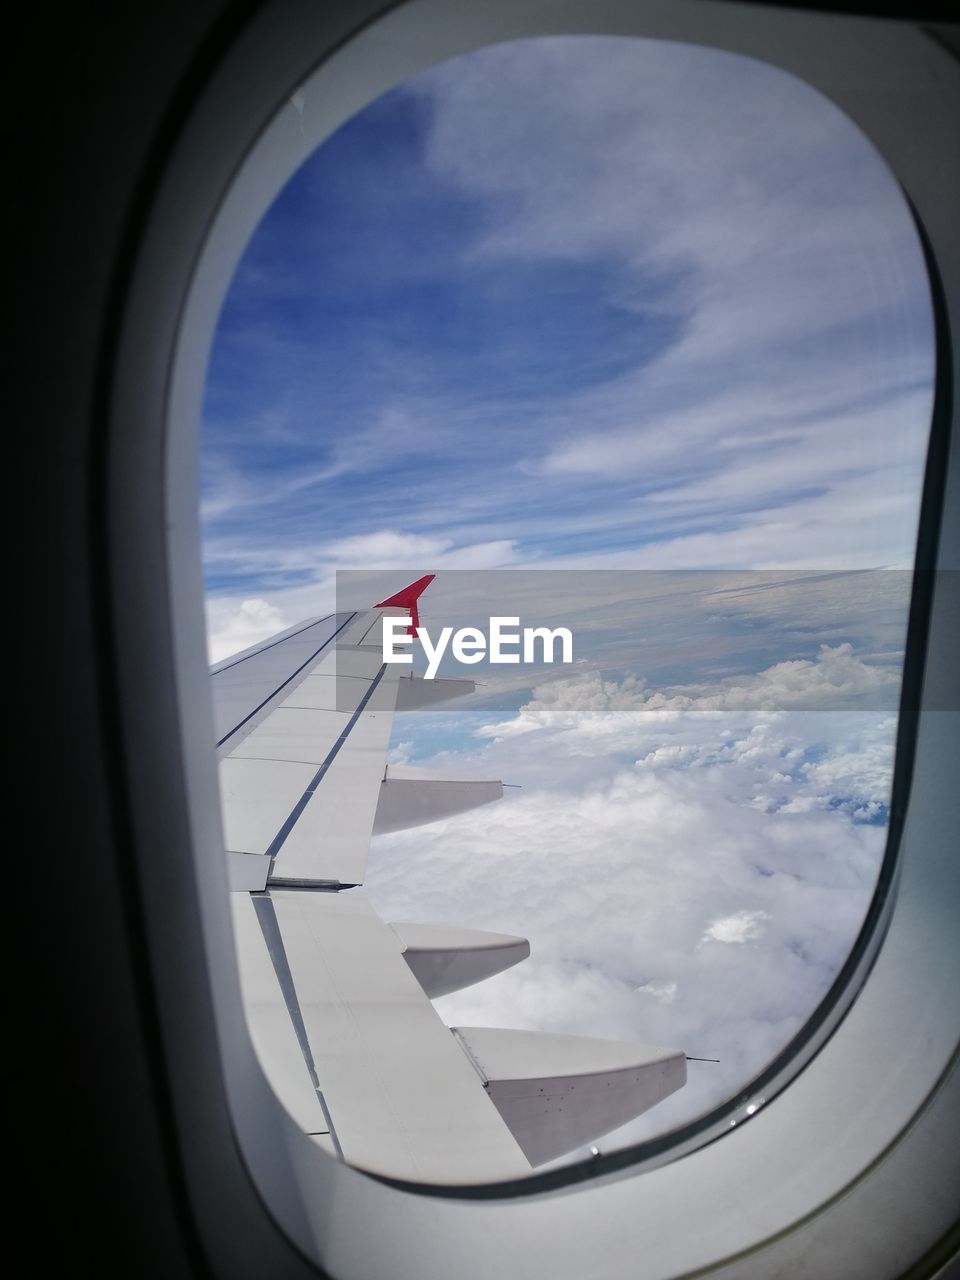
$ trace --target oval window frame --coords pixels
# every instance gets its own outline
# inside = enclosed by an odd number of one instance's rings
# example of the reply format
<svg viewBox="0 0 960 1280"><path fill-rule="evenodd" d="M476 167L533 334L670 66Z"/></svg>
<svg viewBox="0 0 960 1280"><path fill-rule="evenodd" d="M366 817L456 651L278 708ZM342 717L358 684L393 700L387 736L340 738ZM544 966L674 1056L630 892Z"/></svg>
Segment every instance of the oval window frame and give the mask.
<svg viewBox="0 0 960 1280"><path fill-rule="evenodd" d="M204 96L194 109L190 130L182 134L164 174L133 273L115 380L110 447L111 574L124 716L131 749L130 768L138 830L137 858L146 904L144 925L157 969L164 979L159 1000L167 1029L181 1021L169 1001L186 998L189 983L162 941L170 915L162 893L170 875L169 851L161 851L146 816L157 803L145 772L160 750L178 745L185 770L170 780L171 795L186 796L194 848L222 848L211 761L205 662L203 658L195 484L196 448L187 424L194 422L208 346L197 339L206 327L210 335L220 302L210 284L219 272L225 283L232 269L230 239L210 240L201 252L199 228L208 227L215 208L221 231L236 197L251 210L249 156L241 163L243 149L255 134L261 147L282 115L261 131L266 102L276 108L274 84L291 89L303 81L304 47L336 49L320 69L327 120L348 118L359 106L415 70L478 44L519 25L523 34L544 34L545 11L531 4L519 15L498 0L479 15L460 3L442 6L420 0L395 10L342 45L343 31L330 30L325 16L305 14L304 7L282 0L267 13L256 13L206 86ZM422 1187L395 1190L301 1149L275 1110L237 1018L239 998L235 975L224 971L225 956L232 966L222 870L213 859L193 859L190 850L180 854L179 870L195 883L212 988L214 1017L235 1133L251 1174L277 1219L306 1252L329 1258L345 1245L337 1231L318 1241L314 1218L291 1213L278 1197L277 1164L282 1165L280 1182L292 1178L304 1195L309 1183L322 1206L336 1176L359 1199L372 1196L374 1186L400 1196L404 1204L429 1202ZM602 23L610 33L692 39L756 56L766 47L765 60L781 66L788 45L794 63L821 64L826 23L838 23L863 36L862 20L825 18L821 15L770 13L729 5L634 5L600 3L582 20L571 6L567 29L597 30ZM938 353L938 427L931 456L921 538L931 557L929 568L918 561L907 682L919 709L923 677L921 648L929 641L936 651L943 579L932 579L939 513L935 490L944 470L936 450L945 452L949 421L950 367L945 345ZM912 197L941 262L947 230L936 214L930 174L919 173L897 141L888 101L887 122L894 134L892 146L879 148ZM150 718L143 715L142 666L144 654L153 654L165 688L174 691L180 722L178 743L146 742ZM879 81L884 67L899 64L898 33L882 22L873 29L872 57ZM156 502L135 503L131 477L155 481L164 443L167 484L159 528ZM957 876L916 854L914 864L926 860L926 870L912 870L911 895L919 891L916 879L936 871L941 901L957 891ZM769 1129L780 1108L765 1108L733 1138L703 1149L714 1152ZM918 1121L953 1059L948 1053L933 1083L910 1103L901 1098L897 1111ZM150 598L140 617L154 618L169 606L176 665L172 668L168 634L147 636L136 607ZM793 1221L822 1212L848 1186L834 1177ZM867 976L861 992L876 990L882 955L862 955L857 968ZM956 958L957 942L941 931L920 950ZM252 77L258 90L238 119L229 107ZM204 158L211 136L232 140L212 170ZM150 545L160 571L151 581L134 549ZM267 1141L270 1159L257 1149L267 1115L281 1139ZM606 1164L593 1187L614 1188L622 1171ZM886 911L902 918L909 904L902 891L896 898L888 891ZM519 1185L526 1194L551 1187L535 1175ZM938 345L948 343L945 306L938 317ZM684 1167L674 1142L664 1173ZM887 1149L875 1131L866 1144L874 1146L874 1162ZM173 1071L183 1073L184 1044L173 1051ZM915 966L910 983L899 982L901 1003L918 981ZM918 77L929 51L916 48L914 77ZM499 1187L488 1189L491 1210L506 1193ZM448 1188L437 1191L450 1213L456 1208ZM837 1070L838 1034L827 1043ZM918 709L915 739L918 751L924 734ZM246 243L239 216L233 227L241 246ZM853 116L837 91L827 96ZM945 128L946 102L933 114ZM176 1089L182 1119L190 1105ZM825 68L827 81L839 74L836 64ZM139 432L122 429L131 421L139 421ZM181 232L181 242L170 236L171 223ZM928 140L927 154L937 157L936 144ZM558 1202L555 1196L540 1196L536 1203ZM902 822L906 802L895 806ZM180 426L166 435L170 421ZM727 1252L728 1261L744 1249ZM901 164L891 163L891 148ZM183 926L197 928L194 917ZM855 1046L843 1045L856 1058Z"/></svg>

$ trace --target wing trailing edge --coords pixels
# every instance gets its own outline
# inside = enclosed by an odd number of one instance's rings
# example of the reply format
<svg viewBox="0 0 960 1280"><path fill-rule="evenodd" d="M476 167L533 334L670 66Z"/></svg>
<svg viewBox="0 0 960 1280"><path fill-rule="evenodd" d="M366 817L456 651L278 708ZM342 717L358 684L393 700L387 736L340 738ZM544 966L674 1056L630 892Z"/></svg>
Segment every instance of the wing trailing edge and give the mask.
<svg viewBox="0 0 960 1280"><path fill-rule="evenodd" d="M683 1051L580 1036L495 1028L450 1028L481 1076L489 1096L529 1162L535 1167L576 1149L631 1121L683 1086L686 1081L686 1060Z"/></svg>
<svg viewBox="0 0 960 1280"><path fill-rule="evenodd" d="M399 677L397 684L397 699L396 708L398 712L416 710L470 694L475 691L476 685L474 681L466 678L436 677L428 681L418 673Z"/></svg>
<svg viewBox="0 0 960 1280"><path fill-rule="evenodd" d="M437 776L416 767L389 765L384 770L373 829L374 834L383 834L432 823L501 799L503 795L503 781Z"/></svg>
<svg viewBox="0 0 960 1280"><path fill-rule="evenodd" d="M502 972L527 958L530 953L530 942L522 937L481 930L422 923L391 923L390 927L400 940L404 959L428 997L435 998L469 986Z"/></svg>

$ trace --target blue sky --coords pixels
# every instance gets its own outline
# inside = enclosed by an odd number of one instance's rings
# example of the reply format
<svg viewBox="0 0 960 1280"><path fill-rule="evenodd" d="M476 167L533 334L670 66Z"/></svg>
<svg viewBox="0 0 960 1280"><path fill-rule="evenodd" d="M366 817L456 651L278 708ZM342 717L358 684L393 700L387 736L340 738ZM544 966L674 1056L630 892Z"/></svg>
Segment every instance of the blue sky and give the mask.
<svg viewBox="0 0 960 1280"><path fill-rule="evenodd" d="M553 405L634 371L670 347L685 322L665 304L674 274L649 269L624 282L621 264L612 252L574 260L547 255L503 259L478 252L492 219L485 201L460 192L426 163L431 110L425 97L400 88L367 109L316 152L276 201L245 256L224 310L211 365L205 423L205 475L212 530L233 527L216 513L238 472L277 492L277 501L258 496L257 534L300 543L319 526L374 533L392 521L404 534L436 530L471 537L478 523L510 520L492 487L503 472L537 465ZM551 504L542 513L532 553L570 544ZM256 585L260 578L244 564L210 575L211 588ZM464 491L463 470L469 467L487 478L490 490L470 476L469 506L452 529L448 504ZM572 545L594 545L597 536L582 529ZM306 568L288 573L286 581L310 578Z"/></svg>
<svg viewBox="0 0 960 1280"><path fill-rule="evenodd" d="M211 360L202 439L207 579L221 623L238 597L302 588L284 598L301 616L328 596L332 567L567 565L618 567L859 567L909 563L930 398L930 318L919 248L900 192L866 141L826 100L784 74L741 58L652 42L566 38L500 46L433 68L365 109L309 158L262 219L226 299Z"/></svg>
<svg viewBox="0 0 960 1280"><path fill-rule="evenodd" d="M590 626L664 637L662 652L620 644L561 680L504 680L457 717L398 717L393 755L524 784L493 810L374 841L368 888L383 913L526 932L534 953L522 967L442 1003L445 1018L674 1042L725 1061L629 1130L631 1140L690 1115L742 1084L807 1017L845 956L868 902L882 853L906 602L932 398L932 326L922 255L902 194L864 136L816 91L771 67L714 51L650 41L560 37L495 46L432 68L364 109L309 158L269 209L237 268L212 349L203 424L201 500L211 656L215 659L333 606L336 570L382 570L394 588L422 572L456 570L726 570L736 592L698 595L685 635L639 598L626 630L622 606L592 613ZM757 570L833 584L767 591ZM861 709L826 710L840 693ZM898 569L873 580L858 570Z"/></svg>

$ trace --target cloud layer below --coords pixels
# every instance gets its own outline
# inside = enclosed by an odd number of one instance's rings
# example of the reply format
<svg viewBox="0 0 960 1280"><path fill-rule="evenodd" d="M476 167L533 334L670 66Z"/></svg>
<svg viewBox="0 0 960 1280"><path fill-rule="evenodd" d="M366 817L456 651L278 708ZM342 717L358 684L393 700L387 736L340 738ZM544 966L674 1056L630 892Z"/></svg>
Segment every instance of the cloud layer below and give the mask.
<svg viewBox="0 0 960 1280"><path fill-rule="evenodd" d="M500 803L440 824L376 839L371 855L367 887L386 918L441 921L518 932L531 939L532 957L508 973L436 1002L446 1022L565 1031L678 1047L695 1056L720 1058L720 1064L691 1063L686 1089L600 1145L626 1145L669 1129L738 1092L794 1036L828 989L856 936L871 897L884 847L896 719L872 712L804 710L823 705L816 678L831 679L839 663L850 685L870 684L876 672L842 646L819 653L799 685L790 663L756 677L765 689L778 682L791 710L724 709L726 690L707 688L680 701L631 680L604 681L595 672L545 685L511 719L481 728L477 750L417 759L419 764L461 767L523 785Z"/></svg>

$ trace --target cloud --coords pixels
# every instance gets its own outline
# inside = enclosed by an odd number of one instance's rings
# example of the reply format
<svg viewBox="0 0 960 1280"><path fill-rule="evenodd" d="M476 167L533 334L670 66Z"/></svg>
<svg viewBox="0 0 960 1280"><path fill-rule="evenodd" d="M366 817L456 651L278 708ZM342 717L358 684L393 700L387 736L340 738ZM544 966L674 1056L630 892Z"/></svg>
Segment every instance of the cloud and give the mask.
<svg viewBox="0 0 960 1280"><path fill-rule="evenodd" d="M614 252L633 264L650 260L686 265L677 285L712 321L694 336L718 351L740 346L742 332L766 341L788 331L836 322L838 313L814 315L814 303L828 293L844 314L862 314L877 303L848 288L864 254L918 251L904 202L882 160L838 109L799 80L753 59L656 41L564 37L513 42L440 65L412 82L434 105L427 160L445 178L491 202L491 214L476 253L582 257ZM730 324L714 325L716 308L731 308ZM792 306L776 296L790 290ZM758 300L776 305L756 311Z"/></svg>
<svg viewBox="0 0 960 1280"><path fill-rule="evenodd" d="M340 610L368 608L380 597L398 589L419 570L492 570L509 566L514 557L514 544L507 540L467 544L385 528L313 545L259 546L240 540L220 539L206 544L205 567L208 578L262 588L254 599L246 591L210 594L207 603L208 649L214 662L287 626L283 619L301 620ZM371 564L377 565L379 573L353 573L338 581L336 574L368 568Z"/></svg>
<svg viewBox="0 0 960 1280"><path fill-rule="evenodd" d="M207 630L209 662L214 663L272 636L289 625L282 612L272 603L262 598L248 598L237 604L215 599L207 599Z"/></svg>
<svg viewBox="0 0 960 1280"><path fill-rule="evenodd" d="M531 959L494 979L436 1002L447 1024L515 1026L605 1036L682 1048L692 1055L720 1059L719 1065L691 1063L687 1088L600 1145L625 1145L678 1125L737 1092L795 1035L827 990L852 945L872 895L885 843L885 810L892 772L895 719L875 712L803 710L805 700L819 706L823 686L862 689L874 678L867 665L840 644L801 664L779 664L736 686L755 701L731 711L728 682L683 695L644 688L637 679L605 680L594 672L542 686L475 751L459 758L477 776L501 776L523 785L502 802L436 825L379 838L373 842L366 885L385 917L446 922L517 932L531 939ZM796 696L793 710L765 711L759 691L774 686L778 697ZM447 752L417 764L449 766L454 758Z"/></svg>
<svg viewBox="0 0 960 1280"><path fill-rule="evenodd" d="M536 688L532 699L507 721L482 725L478 732L484 737L503 738L545 729L566 730L581 750L589 744L599 744L599 750L628 731L646 730L679 716L730 711L836 710L847 706L872 705L877 694L897 693L900 683L900 671L865 663L853 651L852 645L846 643L835 646L821 645L815 658L779 662L749 678L731 678L718 684L694 686L674 691L650 690L634 675L621 681L605 680L598 671L589 671L569 679L559 679Z"/></svg>
<svg viewBox="0 0 960 1280"><path fill-rule="evenodd" d="M660 42L560 38L514 43L442 65L417 81L434 105L427 160L446 178L488 203L491 215L476 252L491 256L553 256L576 259L613 255L624 264L627 306L632 271L641 282L653 263L671 281L664 304L688 317L684 335L632 384L634 419L669 426L671 404L711 408L734 388L761 390L784 410L795 392L801 404L828 403L837 390L871 396L930 371L929 306L919 245L897 183L868 143L839 111L800 81L753 60ZM881 283L894 261L904 269L899 299ZM876 340L883 341L886 365L877 361Z"/></svg>
<svg viewBox="0 0 960 1280"><path fill-rule="evenodd" d="M760 910L742 910L729 915L716 919L706 928L701 941L740 945L752 940L760 939L765 931L764 922L770 918L767 912Z"/></svg>
<svg viewBox="0 0 960 1280"><path fill-rule="evenodd" d="M211 374L204 433L209 558L223 566L225 548L262 583L212 579L218 594L287 589L269 574L300 571L318 548L338 545L379 555L380 530L446 547L510 548L496 563L640 567L903 565L912 558L932 384L932 326L921 250L902 194L870 144L830 103L800 81L750 59L657 41L563 37L487 48L429 70L371 107L311 158L280 199L252 243L224 311ZM384 164L389 166L390 217L383 210Z"/></svg>

